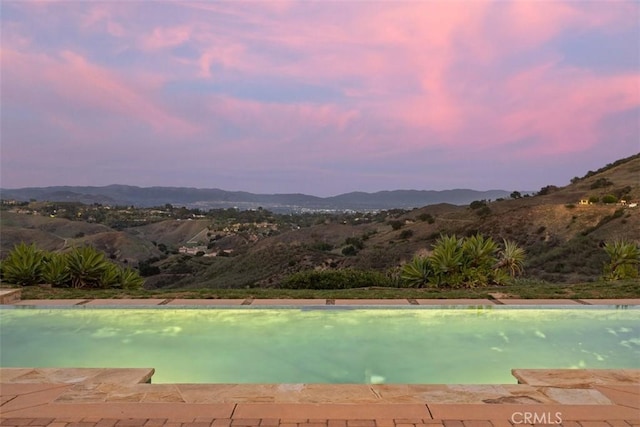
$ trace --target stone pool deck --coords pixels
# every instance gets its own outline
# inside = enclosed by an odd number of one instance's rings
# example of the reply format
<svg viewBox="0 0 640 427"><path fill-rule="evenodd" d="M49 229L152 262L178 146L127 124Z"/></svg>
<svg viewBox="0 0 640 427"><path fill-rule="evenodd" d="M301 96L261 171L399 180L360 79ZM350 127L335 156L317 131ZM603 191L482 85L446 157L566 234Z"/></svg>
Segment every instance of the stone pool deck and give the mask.
<svg viewBox="0 0 640 427"><path fill-rule="evenodd" d="M494 385L347 385L291 384L151 384L154 369L102 369L0 368L0 426L103 427L236 427L244 427L406 427L429 426L458 427L508 427L521 425L560 425L572 427L621 427L640 426L640 369L604 370L546 370L512 369L518 384ZM504 299L464 300L205 300L154 299L119 300L27 300L12 302L17 306L140 306L144 305L279 306L328 305L406 305L581 304L640 305L640 299L610 300L511 300Z"/></svg>
<svg viewBox="0 0 640 427"><path fill-rule="evenodd" d="M156 305L179 306L322 306L326 305L347 306L414 306L418 305L435 306L454 306L458 305L473 306L514 305L640 305L640 298L634 299L510 299L504 298L482 299L249 299L156 299L151 298L147 299L59 299L37 300L18 300L8 304L19 306L112 306L116 307L129 306L152 306Z"/></svg>

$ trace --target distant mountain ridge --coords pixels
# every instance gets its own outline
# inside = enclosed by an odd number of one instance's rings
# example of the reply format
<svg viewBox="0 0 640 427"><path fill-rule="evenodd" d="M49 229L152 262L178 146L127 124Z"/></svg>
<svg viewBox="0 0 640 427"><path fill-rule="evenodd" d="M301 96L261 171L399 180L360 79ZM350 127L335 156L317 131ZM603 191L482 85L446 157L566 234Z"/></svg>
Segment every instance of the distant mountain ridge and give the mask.
<svg viewBox="0 0 640 427"><path fill-rule="evenodd" d="M257 194L240 191L227 191L215 188L207 189L180 187L142 187L123 185L110 185L101 187L89 186L69 186L35 187L16 189L0 189L0 198L22 201L34 199L39 201L97 203L109 205L132 205L138 207L164 206L168 204L206 209L216 208L237 207L241 209L250 209L260 207L277 211L324 210L369 210L401 208L405 209L443 203L458 205L466 205L475 200L504 198L509 197L510 192L503 190L480 191L467 189L437 190L405 190L381 191L373 193L359 192L352 192L329 197L320 197L297 193L291 194Z"/></svg>

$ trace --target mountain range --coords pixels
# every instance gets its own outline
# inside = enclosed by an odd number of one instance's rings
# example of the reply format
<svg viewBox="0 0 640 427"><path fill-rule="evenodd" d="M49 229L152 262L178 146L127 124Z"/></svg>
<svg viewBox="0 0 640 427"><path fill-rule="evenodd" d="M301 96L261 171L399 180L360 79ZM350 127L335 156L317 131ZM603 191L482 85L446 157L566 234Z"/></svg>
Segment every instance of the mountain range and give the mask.
<svg viewBox="0 0 640 427"><path fill-rule="evenodd" d="M478 191L467 189L456 189L439 191L431 190L405 190L381 191L373 193L359 192L352 192L330 197L320 197L303 194L256 194L248 192L178 187L141 187L125 185L110 185L101 187L89 186L71 186L37 187L14 189L0 189L0 196L4 199L12 199L20 201L32 200L58 202L81 202L87 204L99 203L105 205L123 205L141 207L163 206L167 204L205 209L236 207L242 209L253 209L261 207L277 212L313 210L332 210L336 211L355 210L378 210L400 208L404 209L444 203L456 205L466 205L475 200L492 200L509 197L510 192L503 190Z"/></svg>

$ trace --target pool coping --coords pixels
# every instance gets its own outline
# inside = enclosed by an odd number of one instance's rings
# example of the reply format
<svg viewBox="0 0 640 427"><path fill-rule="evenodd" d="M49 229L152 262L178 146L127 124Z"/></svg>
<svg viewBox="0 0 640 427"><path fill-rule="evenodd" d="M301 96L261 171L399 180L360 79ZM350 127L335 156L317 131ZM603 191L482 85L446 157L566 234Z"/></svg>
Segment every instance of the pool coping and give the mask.
<svg viewBox="0 0 640 427"><path fill-rule="evenodd" d="M55 306L64 307L75 306L98 307L117 307L134 306L145 307L162 306L179 308L189 306L208 307L289 307L322 306L348 307L359 306L393 306L397 307L442 306L573 306L640 306L640 298L610 299L504 299L415 299L411 298L403 299L255 299L251 298L239 299L186 299L170 298L166 299L154 298L144 299L66 299L20 300L4 304L8 306Z"/></svg>
<svg viewBox="0 0 640 427"><path fill-rule="evenodd" d="M271 420L273 426L318 424L329 427L331 419L344 421L343 427L363 427L438 424L448 427L447 421L485 421L484 427L504 427L516 424L514 417L525 413L538 414L559 414L563 422L614 422L613 427L638 425L640 421L640 369L604 370L581 369L577 370L515 369L512 374L519 379L519 384L503 385L361 385L355 384L333 385L307 384L150 384L154 369L114 369L0 368L0 425L23 425L20 420L50 420L50 423L32 424L63 426L59 423L92 422L96 425L103 420L140 420L142 426L153 420L160 425L175 423L206 423L196 427L227 425L260 426L264 420ZM239 420L258 420L246 425ZM356 426L358 420L369 422Z"/></svg>
<svg viewBox="0 0 640 427"><path fill-rule="evenodd" d="M130 426L203 427L207 426L324 427L409 427L426 426L459 427L511 427L524 422L526 413L549 425L556 422L550 417L560 413L564 425L599 427L628 427L640 425L640 369L606 370L541 370L515 369L511 372L521 383L504 385L359 385L275 384L147 384L153 374L153 368L145 370L98 369L96 375L78 375L78 369L61 369L52 377L40 368L0 368L0 425L48 425L52 427L126 427ZM352 307L358 305L383 307L389 305L389 300L350 300L240 299L226 300L204 299L146 299L142 305L149 308L158 305L181 307L185 301L191 306L218 307L274 307L279 306L296 307L319 305ZM433 299L407 300L400 305L409 308L419 306L507 305L516 306L552 305L577 307L591 305L640 306L640 299L555 299L485 299ZM10 305L44 307L49 306L128 307L141 306L140 300L110 299L84 299L80 300L21 300ZM12 369L27 369L20 376L7 375ZM181 399L176 401L176 390Z"/></svg>

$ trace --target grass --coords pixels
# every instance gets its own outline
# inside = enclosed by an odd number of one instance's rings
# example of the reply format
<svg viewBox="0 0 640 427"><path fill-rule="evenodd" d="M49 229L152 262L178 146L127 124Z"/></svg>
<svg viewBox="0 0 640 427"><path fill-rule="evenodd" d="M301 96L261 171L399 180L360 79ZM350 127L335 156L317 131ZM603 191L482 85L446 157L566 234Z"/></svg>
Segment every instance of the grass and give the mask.
<svg viewBox="0 0 640 427"><path fill-rule="evenodd" d="M335 290L253 289L192 289L182 290L178 289L164 290L128 290L108 289L102 290L59 288L51 288L32 286L22 288L22 299L86 299L105 298L116 299L139 298L157 298L216 299L220 298L241 299L251 298L256 299L375 299L431 298L439 299L452 298L491 298L490 294L499 293L511 298L541 299L570 298L640 298L640 280L627 280L614 282L595 282L572 284L558 284L530 281L503 286L486 287L473 289L415 289L393 288L366 288Z"/></svg>

